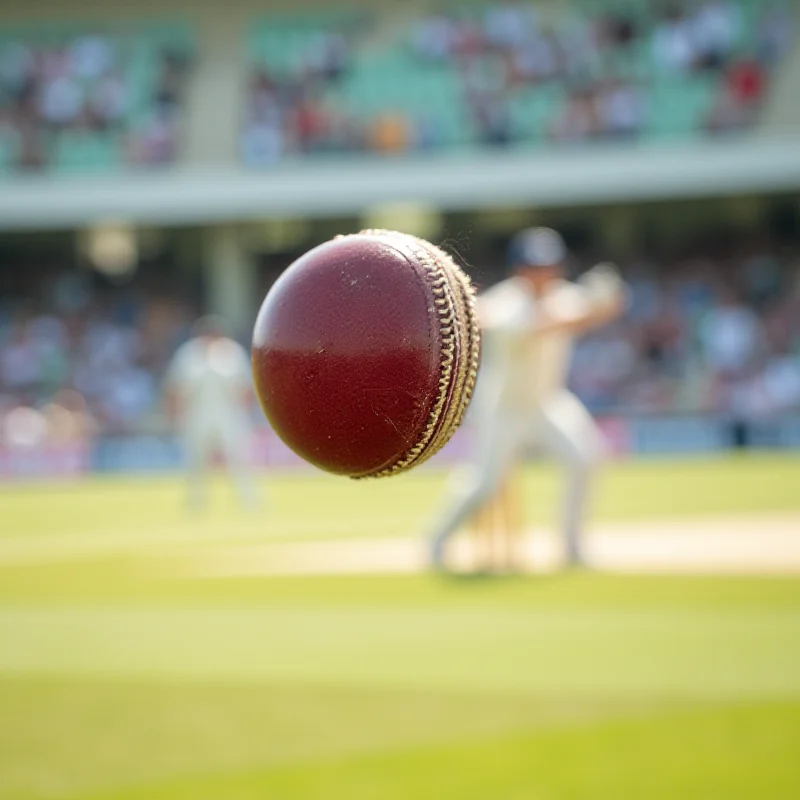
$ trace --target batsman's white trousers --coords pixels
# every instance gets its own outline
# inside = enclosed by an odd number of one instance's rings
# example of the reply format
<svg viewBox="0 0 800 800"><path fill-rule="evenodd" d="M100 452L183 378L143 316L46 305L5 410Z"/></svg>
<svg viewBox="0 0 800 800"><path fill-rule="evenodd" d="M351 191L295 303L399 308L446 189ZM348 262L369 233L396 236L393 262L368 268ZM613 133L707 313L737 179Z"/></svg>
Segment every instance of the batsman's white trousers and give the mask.
<svg viewBox="0 0 800 800"><path fill-rule="evenodd" d="M468 468L465 480L459 480L454 499L434 526L432 537L435 559L439 560L446 541L495 495L514 464L522 458L525 451L534 447L542 448L566 468L567 483L562 502L560 523L568 560L577 562L581 559L580 540L587 504L591 474L602 455L602 436L590 413L573 394L565 390L553 396L527 414L515 414L501 408L477 410L475 422L476 430L476 450L473 464Z"/></svg>

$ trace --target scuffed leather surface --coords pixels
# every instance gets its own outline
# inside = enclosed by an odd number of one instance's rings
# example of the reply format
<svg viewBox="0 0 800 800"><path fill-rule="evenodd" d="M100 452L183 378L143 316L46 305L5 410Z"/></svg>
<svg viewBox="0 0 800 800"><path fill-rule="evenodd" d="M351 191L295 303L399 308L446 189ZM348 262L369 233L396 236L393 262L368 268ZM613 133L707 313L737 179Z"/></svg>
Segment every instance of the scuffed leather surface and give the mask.
<svg viewBox="0 0 800 800"><path fill-rule="evenodd" d="M278 435L295 453L324 470L352 476L364 476L395 463L422 435L437 393L441 356L441 341L431 293L421 269L390 245L365 234L329 241L303 255L280 276L263 303L255 326L252 351L254 381L263 410Z"/></svg>

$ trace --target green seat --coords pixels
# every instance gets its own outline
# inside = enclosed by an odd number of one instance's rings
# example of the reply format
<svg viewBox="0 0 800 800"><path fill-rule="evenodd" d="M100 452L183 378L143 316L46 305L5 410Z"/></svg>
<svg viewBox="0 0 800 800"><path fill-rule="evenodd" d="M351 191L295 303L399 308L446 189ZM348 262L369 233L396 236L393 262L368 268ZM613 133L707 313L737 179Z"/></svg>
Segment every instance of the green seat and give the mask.
<svg viewBox="0 0 800 800"><path fill-rule="evenodd" d="M18 144L17 137L14 133L9 131L0 135L0 173L5 173L11 171L14 167L16 161L18 150Z"/></svg>
<svg viewBox="0 0 800 800"><path fill-rule="evenodd" d="M120 165L121 161L119 144L114 136L104 134L65 132L58 137L54 145L53 158L54 169L64 172L80 171L85 172L106 171Z"/></svg>

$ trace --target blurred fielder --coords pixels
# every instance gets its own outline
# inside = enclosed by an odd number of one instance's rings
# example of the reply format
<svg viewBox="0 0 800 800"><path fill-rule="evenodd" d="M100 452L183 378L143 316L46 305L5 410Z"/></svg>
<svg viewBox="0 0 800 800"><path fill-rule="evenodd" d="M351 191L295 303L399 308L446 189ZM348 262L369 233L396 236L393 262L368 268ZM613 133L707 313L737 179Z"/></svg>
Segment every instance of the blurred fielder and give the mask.
<svg viewBox="0 0 800 800"><path fill-rule="evenodd" d="M207 474L213 455L220 453L235 485L240 501L245 508L254 508L257 500L251 469L250 451L252 436L250 409L252 386L250 360L245 349L226 335L224 320L208 315L195 324L192 338L177 350L167 375L168 401L173 418L177 419L184 443L189 482L188 504L193 508L205 504L207 491Z"/></svg>
<svg viewBox="0 0 800 800"><path fill-rule="evenodd" d="M623 283L611 265L597 265L576 283L565 280L566 247L560 235L552 229L538 228L522 231L511 244L512 277L493 287L479 298L479 316L484 334L481 370L471 413L477 436L476 454L466 480L432 531L432 560L435 567L444 569L446 542L498 493L513 466L532 447L541 447L567 468L567 482L560 523L568 563L582 563L581 540L591 474L601 455L602 439L596 424L582 403L565 388L574 338L617 317L624 310L626 293Z"/></svg>

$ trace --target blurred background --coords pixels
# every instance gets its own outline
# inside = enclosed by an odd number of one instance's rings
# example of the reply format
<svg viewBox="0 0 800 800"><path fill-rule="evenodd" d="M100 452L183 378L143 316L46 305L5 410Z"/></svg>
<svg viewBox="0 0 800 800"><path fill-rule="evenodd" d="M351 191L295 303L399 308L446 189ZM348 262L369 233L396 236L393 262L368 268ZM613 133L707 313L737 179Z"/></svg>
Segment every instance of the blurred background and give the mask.
<svg viewBox="0 0 800 800"><path fill-rule="evenodd" d="M140 0L117 7L84 0L5 1L0 8L0 798L424 797L428 798L800 797L800 512L800 8L790 0L611 0L338 2ZM224 480L214 484L211 506L193 515L184 510L181 450L164 403L164 371L200 313L221 314L245 347L264 293L294 258L333 235L366 227L396 228L428 238L456 254L481 290L503 278L510 237L527 225L551 225L565 235L575 275L600 260L614 260L632 287L626 317L579 342L572 367L571 387L600 420L612 455L598 491L590 549L600 570L448 582L423 574L419 537L442 495L448 470L470 451L469 425L427 468L388 482L357 484L310 472L280 444L253 403L253 453L265 501L255 514L238 509ZM522 476L530 553L547 553L559 479L551 467L533 461Z"/></svg>

